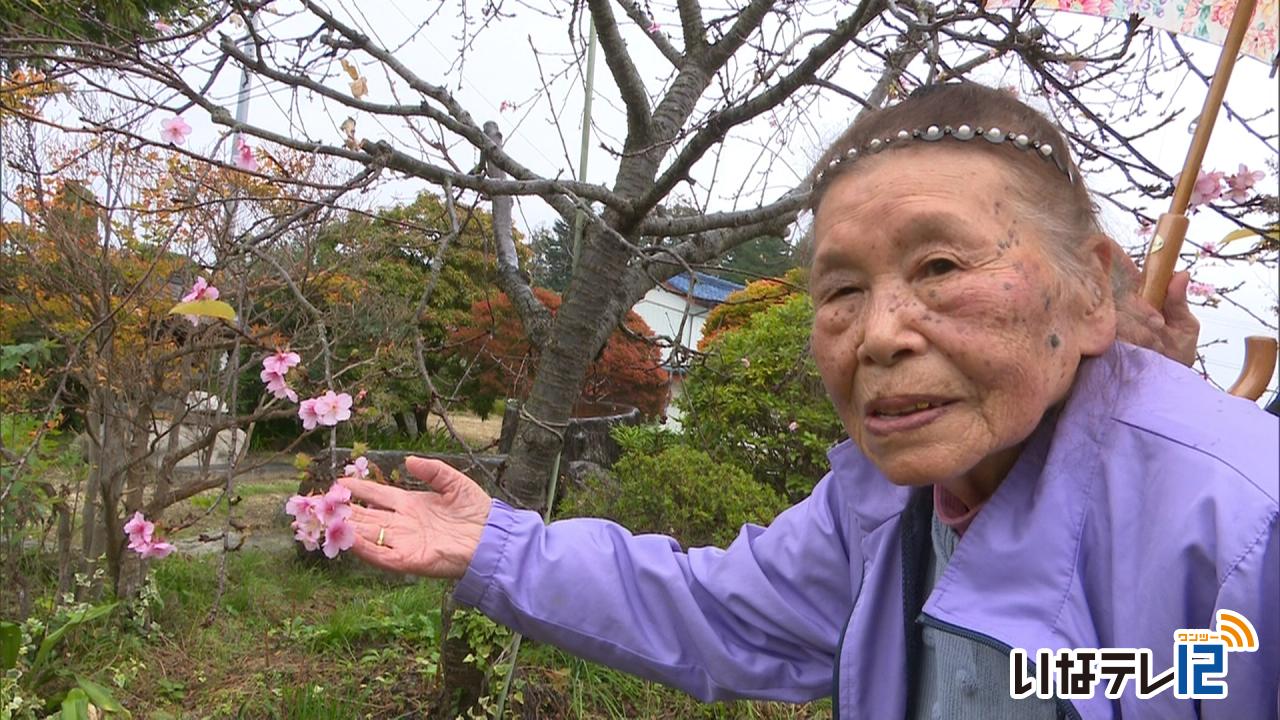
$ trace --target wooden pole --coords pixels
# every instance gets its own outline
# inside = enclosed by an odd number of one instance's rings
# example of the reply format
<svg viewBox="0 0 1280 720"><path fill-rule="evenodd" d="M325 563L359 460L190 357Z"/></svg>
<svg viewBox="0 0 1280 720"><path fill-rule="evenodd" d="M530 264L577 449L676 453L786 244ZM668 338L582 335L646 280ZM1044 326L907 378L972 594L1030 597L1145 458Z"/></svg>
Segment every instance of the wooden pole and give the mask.
<svg viewBox="0 0 1280 720"><path fill-rule="evenodd" d="M1143 271L1142 296L1155 308L1162 309L1189 223L1186 214L1214 126L1241 46L1256 6L1256 0L1240 0L1236 7L1210 87L1168 211L1159 218ZM1255 401L1265 390L1276 365L1277 343L1276 338L1256 336L1246 339L1245 366L1239 377L1229 390L1230 394Z"/></svg>
<svg viewBox="0 0 1280 720"><path fill-rule="evenodd" d="M1144 267L1142 296L1155 308L1161 309L1185 237L1188 221L1185 215L1230 78L1241 45L1256 6L1256 0L1240 0L1236 8L1178 183L1175 189L1170 209L1159 219Z"/></svg>

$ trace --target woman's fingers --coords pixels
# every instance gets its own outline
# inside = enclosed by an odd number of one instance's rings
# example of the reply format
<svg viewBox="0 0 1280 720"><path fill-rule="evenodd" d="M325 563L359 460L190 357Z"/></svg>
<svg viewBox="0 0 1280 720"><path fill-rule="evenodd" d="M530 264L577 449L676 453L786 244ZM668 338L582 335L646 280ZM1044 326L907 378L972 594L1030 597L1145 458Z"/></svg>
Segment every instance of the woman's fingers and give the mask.
<svg viewBox="0 0 1280 720"><path fill-rule="evenodd" d="M351 477L344 477L337 480L351 491L353 498L367 505L392 510L403 505L406 491L383 484Z"/></svg>
<svg viewBox="0 0 1280 720"><path fill-rule="evenodd" d="M355 543L351 548L351 552L367 563L386 570L398 572L407 572L406 568L402 567L402 554L387 545L380 546L376 544L376 538L377 528L374 528L374 539L366 538L367 528L358 526Z"/></svg>
<svg viewBox="0 0 1280 720"><path fill-rule="evenodd" d="M1163 310L1166 341L1173 349L1168 355L1188 366L1195 362L1200 326L1198 318L1192 313L1188 299L1188 290L1191 279L1190 272L1183 271L1174 274L1171 278Z"/></svg>
<svg viewBox="0 0 1280 720"><path fill-rule="evenodd" d="M359 519L353 514L352 518L357 537L377 545L380 533L384 536L382 546L389 546L387 539L387 525L382 523L368 521Z"/></svg>
<svg viewBox="0 0 1280 720"><path fill-rule="evenodd" d="M351 519L355 522L363 524L379 526L386 526L391 524L396 516L396 512L375 508L364 507L359 505L351 505L352 512Z"/></svg>
<svg viewBox="0 0 1280 720"><path fill-rule="evenodd" d="M413 477L425 483L438 493L445 494L457 488L460 482L470 482L469 478L451 466L441 461L417 457L408 457L405 462L406 468Z"/></svg>
<svg viewBox="0 0 1280 720"><path fill-rule="evenodd" d="M1173 275L1170 281L1165 304L1163 309L1166 322L1171 328L1177 328L1187 331L1193 330L1198 334L1199 322L1191 310L1190 304L1188 300L1188 290L1191 279L1191 274L1185 270Z"/></svg>

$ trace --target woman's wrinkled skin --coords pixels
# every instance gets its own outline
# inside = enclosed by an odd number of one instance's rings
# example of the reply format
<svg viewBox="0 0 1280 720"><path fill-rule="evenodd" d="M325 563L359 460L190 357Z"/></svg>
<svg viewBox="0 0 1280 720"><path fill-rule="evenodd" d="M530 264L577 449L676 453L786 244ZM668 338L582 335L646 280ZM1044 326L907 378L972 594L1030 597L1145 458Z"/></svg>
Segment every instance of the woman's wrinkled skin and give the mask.
<svg viewBox="0 0 1280 720"><path fill-rule="evenodd" d="M1054 264L1037 227L1020 219L1002 162L985 154L937 147L922 151L906 149L873 159L831 185L815 216L815 252L811 284L816 313L811 344L824 384L850 437L891 481L905 485L940 483L972 507L988 497L1012 466L1021 446L1049 408L1066 398L1082 358L1102 354L1116 338L1116 317L1109 278L1111 242L1102 236L1085 241L1082 270L1070 276Z"/></svg>

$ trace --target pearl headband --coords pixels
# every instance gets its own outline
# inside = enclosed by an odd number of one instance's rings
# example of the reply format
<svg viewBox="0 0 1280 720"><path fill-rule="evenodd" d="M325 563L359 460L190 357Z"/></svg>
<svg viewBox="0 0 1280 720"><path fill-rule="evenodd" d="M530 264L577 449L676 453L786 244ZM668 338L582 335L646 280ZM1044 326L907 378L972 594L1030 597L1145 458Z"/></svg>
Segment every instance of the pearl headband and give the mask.
<svg viewBox="0 0 1280 720"><path fill-rule="evenodd" d="M997 127L986 129L963 124L956 127L932 125L925 129L899 130L893 137L873 138L862 148L852 148L832 161L817 178L821 184L832 170L850 163L863 156L877 154L892 146L897 147L913 140L933 142L948 138L966 142L979 137L994 145L1008 143L1019 150L1030 151L1045 160L1051 160L1073 185L1077 177L1067 161L1065 153L1057 153L1050 144L1031 139L1027 134L1003 131Z"/></svg>

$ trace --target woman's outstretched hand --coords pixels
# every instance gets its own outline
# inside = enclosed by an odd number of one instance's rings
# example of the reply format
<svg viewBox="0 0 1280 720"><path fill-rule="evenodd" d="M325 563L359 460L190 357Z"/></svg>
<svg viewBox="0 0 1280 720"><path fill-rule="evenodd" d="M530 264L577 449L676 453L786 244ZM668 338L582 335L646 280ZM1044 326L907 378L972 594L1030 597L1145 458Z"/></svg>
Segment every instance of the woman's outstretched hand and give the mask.
<svg viewBox="0 0 1280 720"><path fill-rule="evenodd" d="M491 507L491 498L481 487L461 472L440 461L411 457L405 463L410 475L431 487L435 492L408 491L388 485L352 478L343 478L338 481L351 490L353 501L351 520L356 526L356 540L352 550L361 559L385 570L439 578L460 578L465 572L477 547Z"/></svg>

